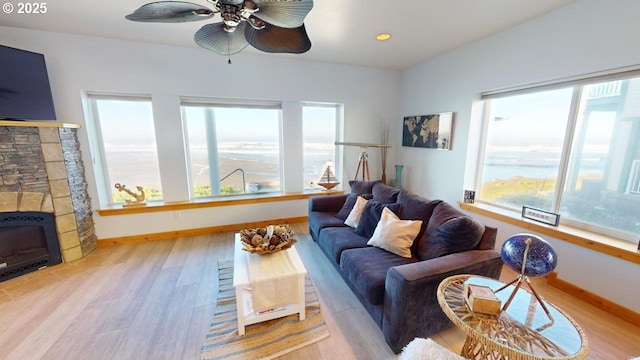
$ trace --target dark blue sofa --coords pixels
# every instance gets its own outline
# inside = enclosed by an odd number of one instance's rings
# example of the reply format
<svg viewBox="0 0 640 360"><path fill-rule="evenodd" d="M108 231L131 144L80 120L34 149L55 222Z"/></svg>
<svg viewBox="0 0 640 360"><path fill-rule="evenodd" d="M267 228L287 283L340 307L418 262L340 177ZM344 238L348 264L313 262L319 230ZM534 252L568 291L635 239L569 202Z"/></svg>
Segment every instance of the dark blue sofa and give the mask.
<svg viewBox="0 0 640 360"><path fill-rule="evenodd" d="M451 326L451 322L443 313L438 303L436 293L439 283L448 276L467 273L482 275L496 279L501 275L502 263L499 252L494 249L497 229L483 225L441 200L429 200L405 190L396 189L377 182L351 182L351 194L310 197L308 222L310 234L381 329L387 342L396 354L415 337L428 337ZM358 234L363 232L360 226L375 226L375 212L367 207L382 204L394 204L400 220L423 220L422 226L411 248L411 258L404 258L379 248L367 245L369 238ZM358 195L371 199L368 203L364 213L371 212L374 219L362 220L356 229L347 226L343 223Z"/></svg>

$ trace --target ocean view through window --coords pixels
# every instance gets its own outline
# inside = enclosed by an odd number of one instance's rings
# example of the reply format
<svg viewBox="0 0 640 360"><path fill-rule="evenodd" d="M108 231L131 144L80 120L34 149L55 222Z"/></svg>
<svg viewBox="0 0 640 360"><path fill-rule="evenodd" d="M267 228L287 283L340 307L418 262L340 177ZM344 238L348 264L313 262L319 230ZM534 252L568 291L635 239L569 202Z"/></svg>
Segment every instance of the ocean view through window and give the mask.
<svg viewBox="0 0 640 360"><path fill-rule="evenodd" d="M637 100L640 96L640 74L611 76L605 79L585 79L567 86L551 86L485 95L485 123L487 127L483 159L479 173L478 200L519 211L524 205L560 214L561 223L635 242L640 232L640 194L633 191L640 157L640 105Z"/></svg>
<svg viewBox="0 0 640 360"><path fill-rule="evenodd" d="M244 193L269 192L277 192L281 190L280 165L279 129L281 110L277 108L240 107L241 105L231 107L186 103L182 105L186 138L188 146L188 164L190 171L190 182L194 198Z"/></svg>
<svg viewBox="0 0 640 360"><path fill-rule="evenodd" d="M114 187L116 183L124 184L129 189L136 192L136 186L140 185L144 187L145 196L147 200L162 200L161 182L151 103L150 98L130 97L104 97L96 96L91 98L97 124L103 156L103 174L106 187L105 191L111 204L123 203L128 195L118 191Z"/></svg>
<svg viewBox="0 0 640 360"><path fill-rule="evenodd" d="M563 144L573 89L563 89L552 91L501 98L490 101L489 124L482 177L481 198L503 205L519 207L523 205L527 205L549 211L553 211L552 202L559 170Z"/></svg>
<svg viewBox="0 0 640 360"><path fill-rule="evenodd" d="M317 181L324 161L336 159L335 141L343 105L336 104L288 101L284 107L280 101L236 100L165 96L131 95L87 93L87 129L98 189L98 199L102 207L123 204L128 195L113 188L117 181L133 191L139 186L143 187L148 201L165 201L176 202L236 195L248 196L274 193L295 193L307 190L319 190L317 186L308 186L313 181ZM294 180L285 185L283 178Z"/></svg>
<svg viewBox="0 0 640 360"><path fill-rule="evenodd" d="M304 189L314 189L319 187L316 184L320 178L323 166L326 161L332 161L335 165L336 161L336 129L339 107L334 104L305 104L303 107L303 151ZM336 172L335 167L332 171Z"/></svg>

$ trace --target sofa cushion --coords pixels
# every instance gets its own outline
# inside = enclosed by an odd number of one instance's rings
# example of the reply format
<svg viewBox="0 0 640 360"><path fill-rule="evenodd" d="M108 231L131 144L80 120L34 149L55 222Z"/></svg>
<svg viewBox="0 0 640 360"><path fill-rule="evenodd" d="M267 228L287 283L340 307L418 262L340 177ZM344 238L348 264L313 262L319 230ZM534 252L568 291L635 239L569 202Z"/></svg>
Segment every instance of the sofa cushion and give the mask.
<svg viewBox="0 0 640 360"><path fill-rule="evenodd" d="M392 212L387 206L382 211L381 218L377 225L373 234L367 244L378 247L405 258L411 258L412 256L410 249L422 225L422 220L400 220L397 215Z"/></svg>
<svg viewBox="0 0 640 360"><path fill-rule="evenodd" d="M380 219L384 208L387 208L392 211L395 215L399 215L401 211L401 205L392 203L390 204L383 204L374 200L369 200L365 206L355 231L358 234L369 239L373 234Z"/></svg>
<svg viewBox="0 0 640 360"><path fill-rule="evenodd" d="M372 305L377 305L382 304L384 300L385 284L387 270L391 267L415 262L415 260L401 257L381 249L374 247L367 247L367 248L343 250L340 261L340 268L345 276L351 283L353 288L365 299Z"/></svg>
<svg viewBox="0 0 640 360"><path fill-rule="evenodd" d="M397 202L397 198L400 191L400 189L395 188L391 187L379 182L380 183L375 183L372 189L373 199L378 201L382 203L393 203Z"/></svg>
<svg viewBox="0 0 640 360"><path fill-rule="evenodd" d="M356 202L358 196L362 196L364 199L369 200L372 198L373 194L359 194L352 193L347 196L344 204L336 216L337 218L342 220L342 221L346 220L348 216L353 208Z"/></svg>
<svg viewBox="0 0 640 360"><path fill-rule="evenodd" d="M454 208L446 202L442 202L435 207L427 226L425 234L418 240L417 257L421 260L426 260L454 253L475 249L478 245L484 232L485 226Z"/></svg>
<svg viewBox="0 0 640 360"><path fill-rule="evenodd" d="M402 207L402 211L400 215L400 219L405 220L422 220L422 225L418 234L416 240L421 238L425 232L429 221L435 208L443 200L430 200L403 189L398 195L397 201ZM414 241L411 251L415 254L417 253L418 249L417 250L418 241Z"/></svg>
<svg viewBox="0 0 640 360"><path fill-rule="evenodd" d="M344 222L347 225L355 229L359 222L363 211L365 206L368 201L362 197L358 196L355 204Z"/></svg>
<svg viewBox="0 0 640 360"><path fill-rule="evenodd" d="M366 244L368 239L356 234L353 229L346 227L335 227L322 229L318 241L318 245L332 262L338 265L340 260L341 253L346 249L359 248L363 248L367 246Z"/></svg>
<svg viewBox="0 0 640 360"><path fill-rule="evenodd" d="M331 195L313 196L308 199L308 212L330 212L337 213L341 208L344 204L348 194L334 194L336 195Z"/></svg>
<svg viewBox="0 0 640 360"><path fill-rule="evenodd" d="M349 183L351 191L350 190L351 193L360 194L372 194L372 189L375 183L380 183L380 180L372 181L366 181L350 180Z"/></svg>
<svg viewBox="0 0 640 360"><path fill-rule="evenodd" d="M308 216L308 223L309 229L313 239L317 241L320 232L323 228L328 227L346 227L343 221L337 218L334 213L328 212L311 212Z"/></svg>

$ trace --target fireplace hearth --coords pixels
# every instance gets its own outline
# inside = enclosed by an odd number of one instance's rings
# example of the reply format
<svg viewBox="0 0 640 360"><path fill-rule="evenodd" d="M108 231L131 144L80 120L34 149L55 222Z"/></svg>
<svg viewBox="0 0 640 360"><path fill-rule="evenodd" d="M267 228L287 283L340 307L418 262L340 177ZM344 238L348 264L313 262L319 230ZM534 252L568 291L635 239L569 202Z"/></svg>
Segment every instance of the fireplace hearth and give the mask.
<svg viewBox="0 0 640 360"><path fill-rule="evenodd" d="M0 257L12 259L0 261L0 274L8 273L10 264L14 262L22 263L22 258L27 256L35 258L16 268L22 270L11 270L12 274L55 264L61 262L71 262L81 258L95 249L97 245L91 207L77 133L78 126L73 124L44 122L21 122L0 120L0 215L10 217L9 223L18 221L20 226L0 226L0 235L11 239L32 237L39 240L11 251L0 253ZM22 223L21 221L31 217L47 219L42 221L52 226ZM41 253L46 244L48 256ZM7 279L9 275L5 275L0 281Z"/></svg>
<svg viewBox="0 0 640 360"><path fill-rule="evenodd" d="M0 213L0 282L62 262L61 254L53 214L41 212L14 212L12 213Z"/></svg>

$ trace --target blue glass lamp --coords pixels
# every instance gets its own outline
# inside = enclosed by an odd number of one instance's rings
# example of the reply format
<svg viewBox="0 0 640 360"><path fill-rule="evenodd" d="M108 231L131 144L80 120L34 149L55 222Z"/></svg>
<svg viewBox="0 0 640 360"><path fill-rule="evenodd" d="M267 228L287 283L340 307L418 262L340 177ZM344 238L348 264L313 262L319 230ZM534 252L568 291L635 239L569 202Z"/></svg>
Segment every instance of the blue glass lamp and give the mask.
<svg viewBox="0 0 640 360"><path fill-rule="evenodd" d="M557 265L557 254L551 245L546 241L535 235L522 233L513 235L504 242L501 251L501 257L504 263L519 274L516 279L500 288L495 291L496 293L506 288L511 285L515 284L515 288L502 309L503 312L508 308L515 295L524 282L526 283L549 318L553 323L553 319L547 307L532 286L528 276L534 277L547 275L554 270Z"/></svg>

